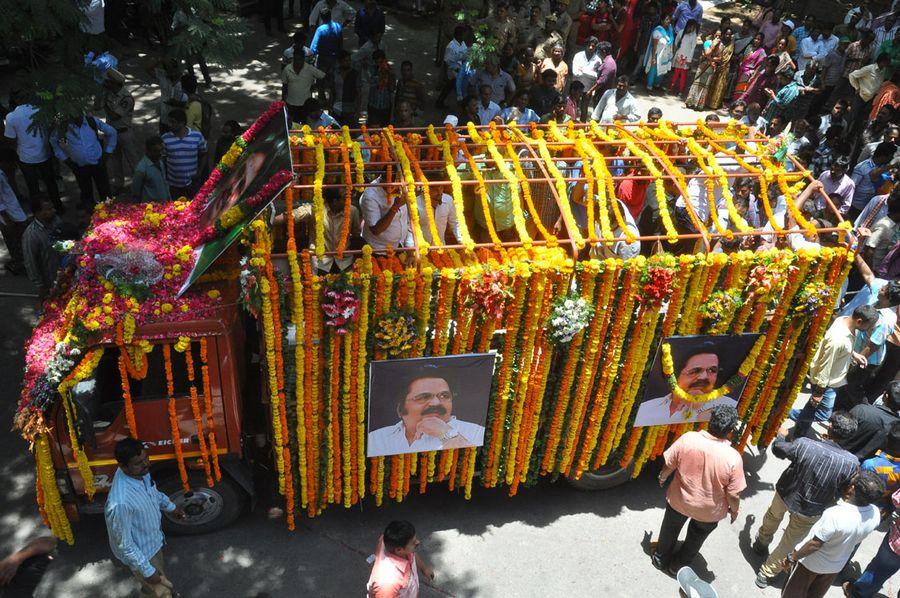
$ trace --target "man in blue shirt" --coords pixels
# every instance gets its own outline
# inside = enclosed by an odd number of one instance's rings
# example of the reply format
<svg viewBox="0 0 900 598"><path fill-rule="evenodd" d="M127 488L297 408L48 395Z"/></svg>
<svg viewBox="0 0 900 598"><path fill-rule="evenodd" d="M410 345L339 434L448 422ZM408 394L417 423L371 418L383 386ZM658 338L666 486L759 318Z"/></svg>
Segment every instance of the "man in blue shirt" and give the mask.
<svg viewBox="0 0 900 598"><path fill-rule="evenodd" d="M165 133L161 138L165 148L166 174L171 196L174 200L183 196L190 198L200 183L200 166L204 163L207 150L206 140L200 132L186 126L186 115L183 110L175 109L170 112L169 117L170 132Z"/></svg>
<svg viewBox="0 0 900 598"><path fill-rule="evenodd" d="M861 162L855 167L851 177L855 185L855 189L850 209L847 216L848 220L855 221L858 216L876 194L881 186L890 178L889 164L896 150L896 146L889 142L882 142L875 149L871 158Z"/></svg>
<svg viewBox="0 0 900 598"><path fill-rule="evenodd" d="M63 130L57 129L50 136L50 144L57 158L67 164L75 176L80 192L80 205L84 209L92 212L95 201L93 187L96 186L100 201L104 201L111 196L104 154L112 154L115 150L117 142L117 130L100 119L89 116L83 116L69 121Z"/></svg>
<svg viewBox="0 0 900 598"><path fill-rule="evenodd" d="M140 583L142 596L170 597L175 594L173 583L165 576L163 553L164 536L161 527L161 510L171 514L180 520L185 517L184 511L176 506L168 497L157 489L149 474L149 457L142 443L134 438L124 438L115 445L115 456L119 466L114 476L104 510L110 546L114 556L129 568Z"/></svg>
<svg viewBox="0 0 900 598"><path fill-rule="evenodd" d="M697 23L702 23L703 8L697 0L687 0L679 3L672 17L676 34L683 31L688 21L693 21Z"/></svg>
<svg viewBox="0 0 900 598"><path fill-rule="evenodd" d="M315 31L310 47L311 51L317 55L316 67L325 72L328 77L332 77L339 53L342 48L342 30L341 25L332 21L330 8L325 8L320 11L321 24Z"/></svg>

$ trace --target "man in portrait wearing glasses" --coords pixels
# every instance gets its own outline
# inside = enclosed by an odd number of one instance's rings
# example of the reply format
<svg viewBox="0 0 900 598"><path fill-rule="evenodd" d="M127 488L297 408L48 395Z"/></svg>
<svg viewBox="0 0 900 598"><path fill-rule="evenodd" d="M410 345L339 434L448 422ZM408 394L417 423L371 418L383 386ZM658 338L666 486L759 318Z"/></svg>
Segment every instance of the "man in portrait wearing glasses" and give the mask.
<svg viewBox="0 0 900 598"><path fill-rule="evenodd" d="M677 395L671 392L664 396L645 401L639 406L634 425L638 427L643 426L677 424L696 421L709 421L710 410L717 405L735 406L738 402L727 395L702 403L694 403L680 399ZM717 387L721 370L719 357L715 351L716 347L711 342L705 342L700 345L688 350L679 351L677 346L673 346L673 363L678 386L690 395L698 395L709 392Z"/></svg>
<svg viewBox="0 0 900 598"><path fill-rule="evenodd" d="M478 424L459 420L453 414L453 403L455 396L449 382L436 371L411 376L404 387L405 393L397 400L396 411L401 421L369 432L367 457L479 446L484 442L484 427Z"/></svg>

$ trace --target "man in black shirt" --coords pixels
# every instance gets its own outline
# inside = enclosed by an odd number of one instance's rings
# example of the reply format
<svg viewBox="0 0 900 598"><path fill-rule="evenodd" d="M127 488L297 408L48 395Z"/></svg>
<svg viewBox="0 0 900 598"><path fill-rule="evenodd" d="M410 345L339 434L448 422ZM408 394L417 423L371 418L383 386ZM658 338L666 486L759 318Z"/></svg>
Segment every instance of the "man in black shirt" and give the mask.
<svg viewBox="0 0 900 598"><path fill-rule="evenodd" d="M856 433L857 421L846 412L837 411L831 415L829 431L821 441L803 437L790 441L786 439L788 431L782 427L772 447L772 452L776 457L790 460L791 464L782 474L776 484L776 490L752 549L763 556L769 552L768 547L785 514L789 514L788 524L779 542L758 571L756 585L761 588L766 587L782 570L782 562L787 555L806 535L825 509L833 505L858 472L858 462L853 454L842 448L844 442Z"/></svg>
<svg viewBox="0 0 900 598"><path fill-rule="evenodd" d="M844 444L845 448L855 454L859 461L863 461L873 456L876 451L883 448L892 425L900 419L900 381L894 381L888 387L887 391L882 398L882 405L871 405L864 403L855 406L850 412L858 421L857 431Z"/></svg>
<svg viewBox="0 0 900 598"><path fill-rule="evenodd" d="M529 107L533 109L537 115L543 115L550 112L559 94L555 87L558 75L553 69L545 69L541 74L541 83L531 88L529 92Z"/></svg>

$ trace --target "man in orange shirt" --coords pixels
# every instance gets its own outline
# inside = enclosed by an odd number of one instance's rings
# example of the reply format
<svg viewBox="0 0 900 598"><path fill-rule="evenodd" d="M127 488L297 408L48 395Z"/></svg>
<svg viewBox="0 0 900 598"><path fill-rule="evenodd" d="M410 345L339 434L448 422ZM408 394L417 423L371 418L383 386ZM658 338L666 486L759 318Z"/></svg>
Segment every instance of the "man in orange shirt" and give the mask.
<svg viewBox="0 0 900 598"><path fill-rule="evenodd" d="M869 121L874 120L883 106L888 105L895 107L900 105L900 87L897 86L900 81L900 70L895 70L891 78L883 82L879 90L873 100L869 116Z"/></svg>
<svg viewBox="0 0 900 598"><path fill-rule="evenodd" d="M674 472L674 478L667 491L667 505L652 560L654 566L673 575L683 566L690 565L708 536L728 514L732 523L737 519L740 501L739 496L746 486L741 454L731 446L730 439L740 419L734 406L719 405L712 409L707 431L691 431L684 434L664 453L665 465L659 477L661 487ZM675 546L680 531L690 519L685 541L676 553Z"/></svg>
<svg viewBox="0 0 900 598"><path fill-rule="evenodd" d="M367 586L367 597L372 598L417 598L419 590L419 571L429 580L434 580L434 569L415 553L421 543L417 537L414 526L408 521L398 520L389 523L378 543L374 563Z"/></svg>

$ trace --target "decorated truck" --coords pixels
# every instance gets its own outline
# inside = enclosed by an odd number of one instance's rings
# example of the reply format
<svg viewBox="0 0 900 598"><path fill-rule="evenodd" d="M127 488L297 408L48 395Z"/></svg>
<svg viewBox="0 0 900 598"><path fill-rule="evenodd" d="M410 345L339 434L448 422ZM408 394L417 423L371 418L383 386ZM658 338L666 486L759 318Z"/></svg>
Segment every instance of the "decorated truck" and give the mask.
<svg viewBox="0 0 900 598"><path fill-rule="evenodd" d="M274 492L283 502L288 527L333 505L380 505L444 483L468 499L477 487L505 486L511 496L544 476L565 477L581 488L601 488L635 476L682 432L702 426L711 405L734 404L744 423L736 443L768 444L802 386L811 356L831 317L837 293L852 263L849 231L826 196L812 197L808 171L779 153L782 147L737 124L586 124L340 131L289 130L283 106L277 102L238 138L194 198L165 203L98 205L86 235L75 244L27 347L23 391L14 422L36 458L38 507L53 532L71 542L78 514L99 512L115 471L114 444L128 435L145 442L156 481L188 513L185 521L164 520L168 530L195 534L220 527L237 518L259 492ZM375 249L355 241L350 221L359 204L370 230L378 208L406 217L403 242ZM622 183L641 184L658 203L660 234L639 233L620 195ZM760 183L755 205L770 223L766 231L754 227L745 200L732 193L738 178ZM699 187L709 200L709 216L674 201ZM832 217L812 220L803 202L821 203Z"/></svg>

